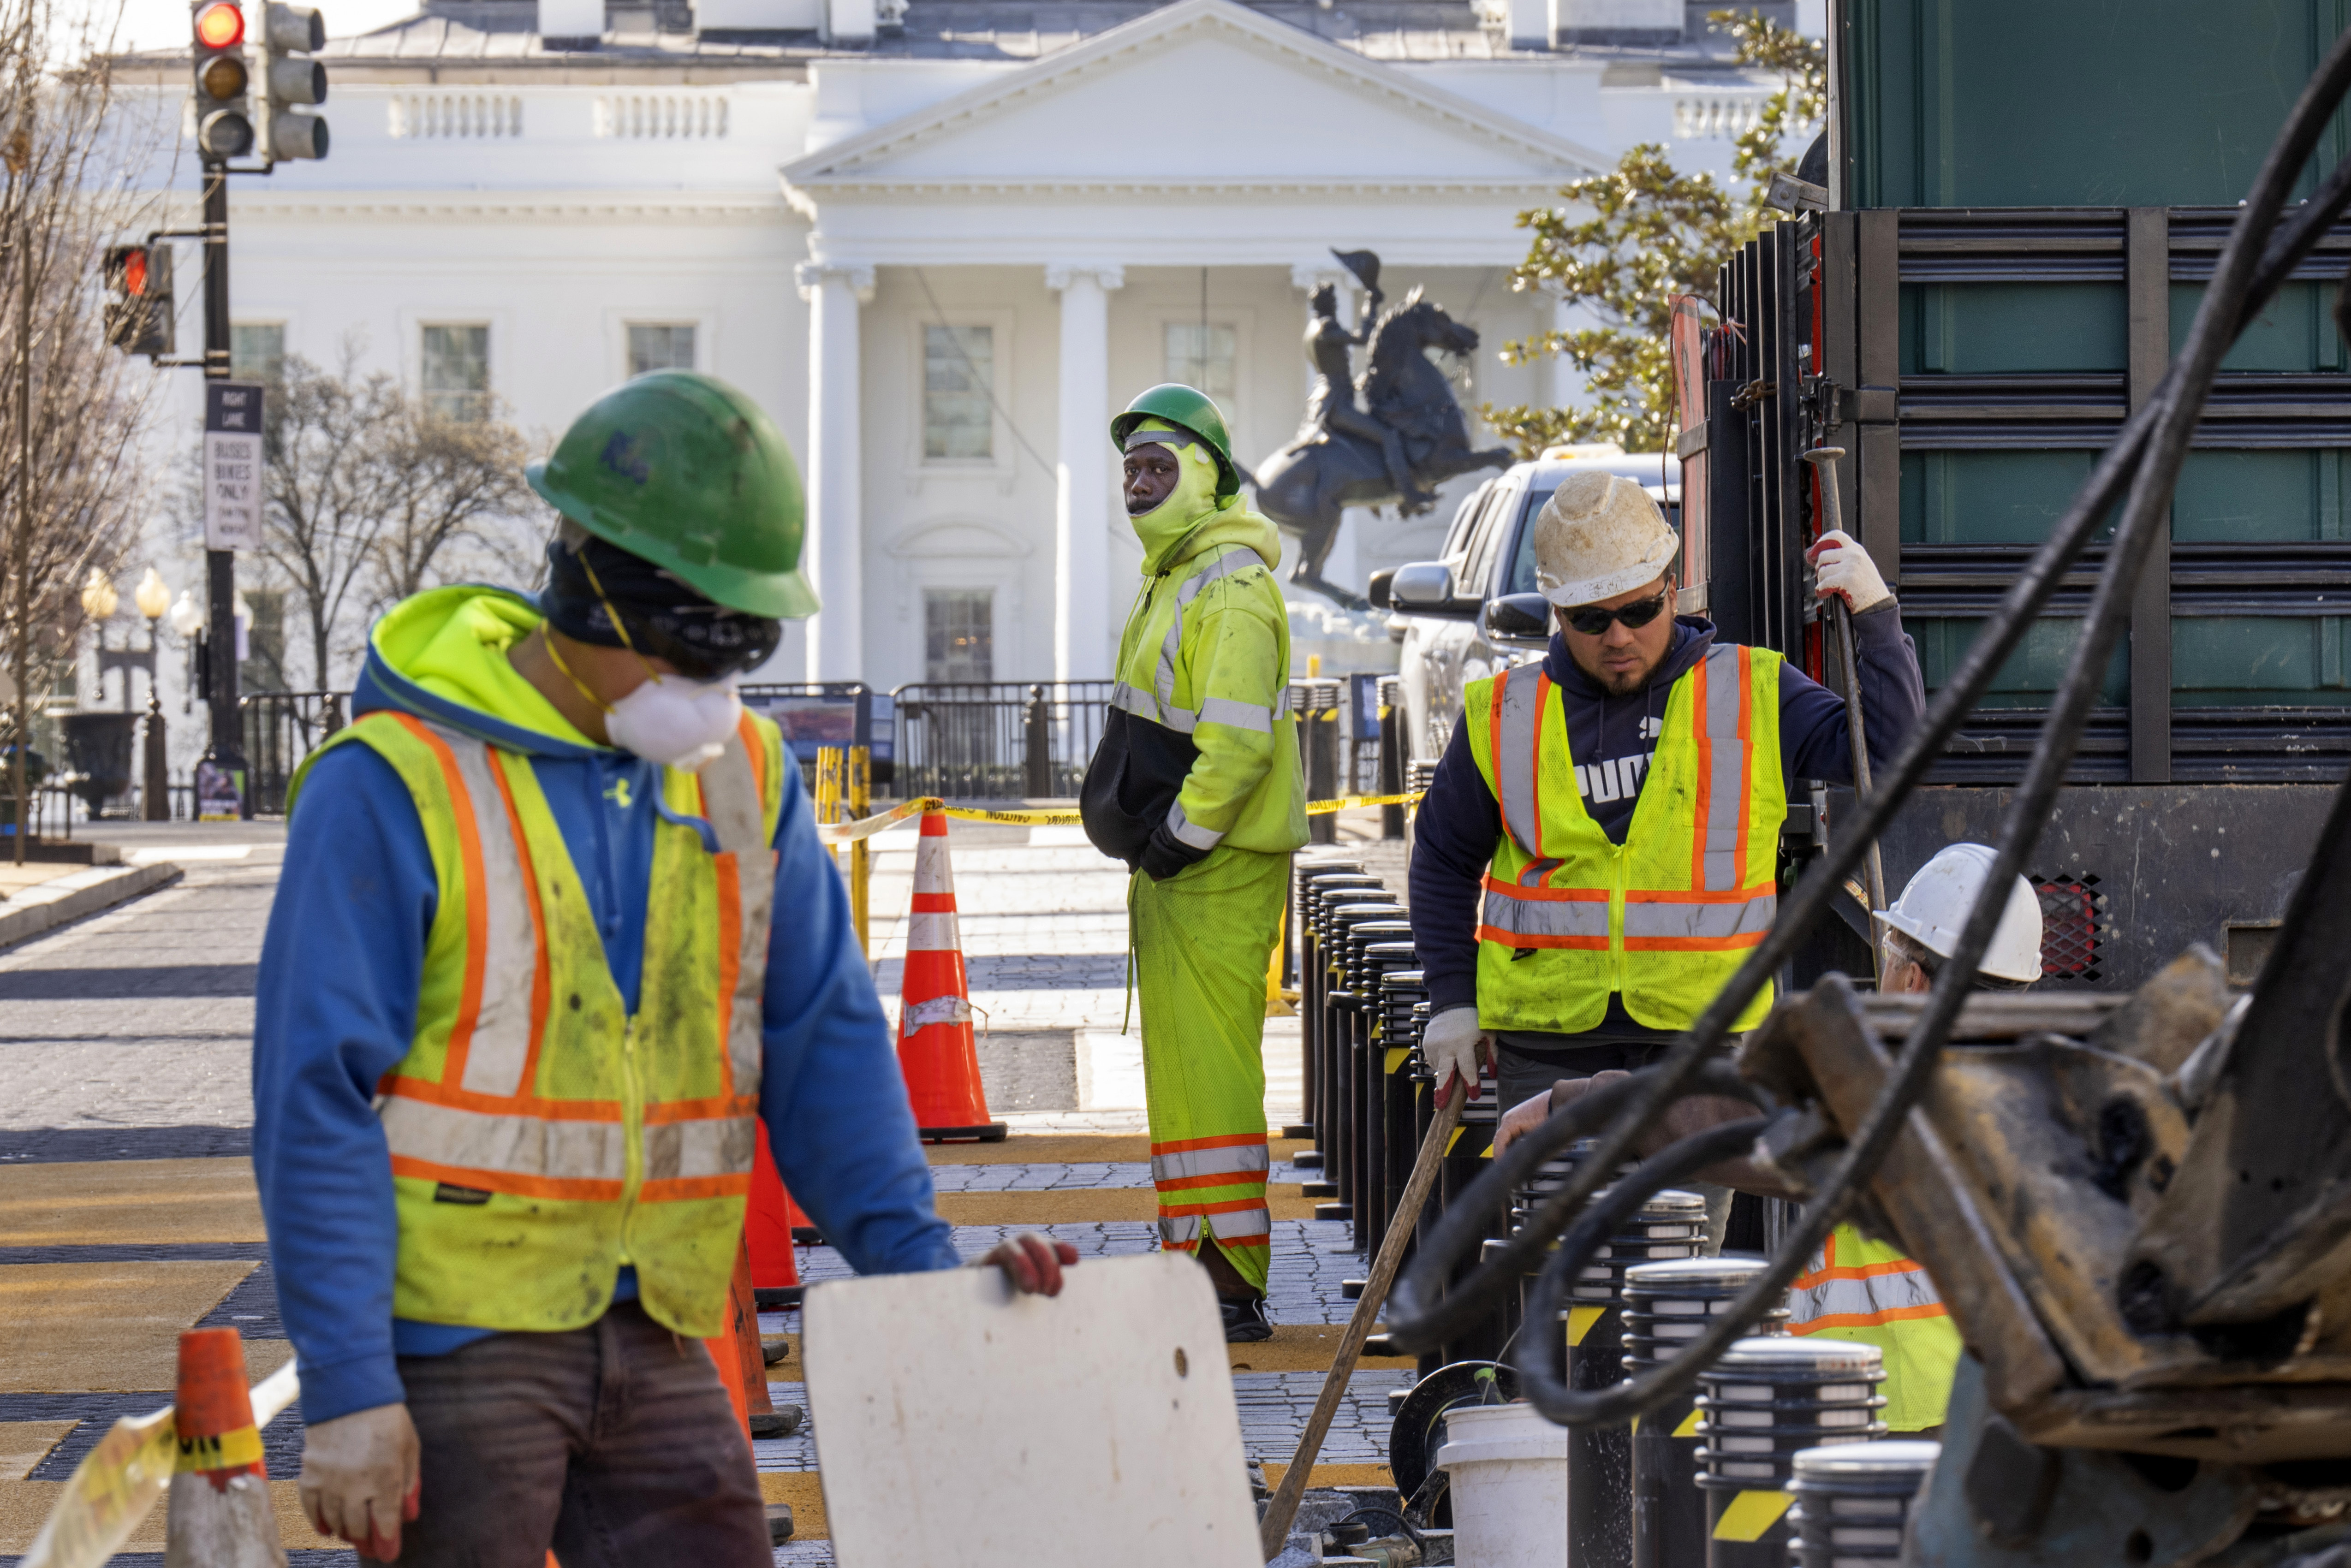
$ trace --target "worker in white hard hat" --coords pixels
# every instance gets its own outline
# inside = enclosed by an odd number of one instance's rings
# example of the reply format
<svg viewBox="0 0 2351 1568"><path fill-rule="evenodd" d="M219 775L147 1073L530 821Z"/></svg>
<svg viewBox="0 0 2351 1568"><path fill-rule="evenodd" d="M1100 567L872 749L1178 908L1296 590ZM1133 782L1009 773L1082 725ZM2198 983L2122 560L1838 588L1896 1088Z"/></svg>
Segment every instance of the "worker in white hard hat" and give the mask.
<svg viewBox="0 0 2351 1568"><path fill-rule="evenodd" d="M1852 781L1848 718L1843 700L1769 650L1720 643L1706 618L1673 612L1677 538L1641 486L1597 468L1571 472L1543 506L1532 530L1537 584L1555 611L1556 631L1544 659L1467 685L1462 714L1416 818L1409 907L1432 1011L1422 1048L1441 1083L1493 1062L1504 1112L1566 1080L1645 1066L1695 1020L1771 926L1781 826L1798 779ZM1892 592L1859 543L1831 531L1810 549L1819 596L1840 595L1851 606L1872 760L1886 767L1925 706L1921 674ZM1759 1023L1773 999L1767 985L1735 1020L1740 1030ZM1716 1191L1708 1203L1718 1246L1729 1195Z"/></svg>
<svg viewBox="0 0 2351 1568"><path fill-rule="evenodd" d="M1852 1224L1839 1224L1790 1289L1790 1333L1876 1343L1883 1352L1886 1372L1884 1420L1895 1433L1931 1433L1941 1427L1962 1343L1924 1266L1888 1243L1869 1239ZM1963 841L1942 849L1914 875L1890 907L1876 915L1882 928L1880 990L1889 993L1923 993L1930 989L1937 971L1959 947L1960 936L1995 862L1992 848ZM2014 877L2004 911L1974 978L1978 988L2017 990L2041 978L2043 920L2039 901L2027 880Z"/></svg>
<svg viewBox="0 0 2351 1568"><path fill-rule="evenodd" d="M1921 1265L1891 1244L1870 1239L1851 1224L1839 1224L1791 1286L1789 1333L1869 1343L1881 1347L1886 1373L1884 1420L1892 1432L1933 1435L1943 1423L1961 1342L1937 1288ZM1995 859L1994 850L1964 841L1944 848L1913 876L1891 907L1876 915L1882 926L1879 990L1891 994L1925 993L1953 952ZM2043 912L2029 882L2014 878L2008 902L1973 982L1981 989L2022 989L2042 977ZM1745 1102L1707 1096L1686 1097L1644 1138L1637 1152L1643 1157L1708 1126L1754 1113ZM1547 1098L1529 1100L1504 1116L1493 1145L1498 1154L1577 1097L1623 1074L1604 1071L1589 1080L1560 1082ZM1783 1197L1771 1176L1742 1160L1708 1170L1734 1188Z"/></svg>

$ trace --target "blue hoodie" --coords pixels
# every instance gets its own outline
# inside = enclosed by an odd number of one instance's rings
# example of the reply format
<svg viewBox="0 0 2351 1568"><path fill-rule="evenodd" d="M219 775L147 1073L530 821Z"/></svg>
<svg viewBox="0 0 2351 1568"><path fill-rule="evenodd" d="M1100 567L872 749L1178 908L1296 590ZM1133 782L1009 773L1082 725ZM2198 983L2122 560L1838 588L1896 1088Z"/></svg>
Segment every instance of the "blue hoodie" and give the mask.
<svg viewBox="0 0 2351 1568"><path fill-rule="evenodd" d="M1475 1003L1478 906L1484 874L1503 831L1499 810L1471 754L1464 727L1458 723L1416 819L1408 898L1417 956L1425 974L1432 1014ZM1575 664L1562 636L1554 632L1543 665L1562 696L1561 706L1583 805L1614 842L1623 843L1658 737L1669 688L1714 643L1714 626L1699 617L1679 616L1667 656L1640 694L1612 698ZM1902 629L1898 608L1890 601L1853 619L1873 768L1887 767L1926 706L1915 645ZM1781 750L1788 795L1798 800L1797 779L1852 782L1849 730L1844 700L1789 664L1782 664L1780 688ZM1539 1037L1557 1046L1577 1040L1668 1040L1675 1034L1641 1026L1612 997L1607 1019L1588 1037ZM1513 1036L1521 1050L1539 1038Z"/></svg>
<svg viewBox="0 0 2351 1568"><path fill-rule="evenodd" d="M476 1329L393 1320L392 1306L397 1232L387 1145L371 1103L378 1081L408 1052L438 884L413 799L390 764L356 742L320 756L301 784L260 963L253 1073L256 1166L281 1313L301 1364L303 1416L312 1424L405 1398L394 1356L444 1354L484 1335ZM759 1103L777 1166L795 1198L860 1272L907 1272L957 1266L949 1227L939 1218L888 1026L850 923L845 890L816 833L796 768L786 768L763 1015L765 1060ZM590 743L510 666L504 653L540 619L528 599L495 589L436 590L400 604L376 627L352 711L405 710L528 757L586 889L611 973L632 1013L638 1001L660 769L632 754ZM634 1296L634 1271L623 1269L615 1299Z"/></svg>

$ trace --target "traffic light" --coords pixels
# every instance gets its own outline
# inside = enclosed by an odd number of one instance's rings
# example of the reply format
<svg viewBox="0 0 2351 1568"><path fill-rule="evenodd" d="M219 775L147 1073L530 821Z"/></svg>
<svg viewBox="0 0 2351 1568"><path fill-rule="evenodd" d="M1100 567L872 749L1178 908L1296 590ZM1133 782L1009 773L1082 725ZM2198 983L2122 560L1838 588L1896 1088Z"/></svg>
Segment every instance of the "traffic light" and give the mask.
<svg viewBox="0 0 2351 1568"><path fill-rule="evenodd" d="M329 152L329 130L325 119L300 107L325 102L329 85L325 67L308 56L324 47L327 36L319 11L269 0L262 8L263 25L258 52L262 90L258 104L258 150L264 162L324 158Z"/></svg>
<svg viewBox="0 0 2351 1568"><path fill-rule="evenodd" d="M248 73L245 57L245 17L235 0L196 0L193 6L194 100L197 149L204 162L216 163L248 153L254 146L254 131L246 111Z"/></svg>
<svg viewBox="0 0 2351 1568"><path fill-rule="evenodd" d="M130 353L170 357L176 348L175 314L171 251L167 244L157 244L109 247L104 257L104 280L114 297L106 304L103 320L106 341Z"/></svg>

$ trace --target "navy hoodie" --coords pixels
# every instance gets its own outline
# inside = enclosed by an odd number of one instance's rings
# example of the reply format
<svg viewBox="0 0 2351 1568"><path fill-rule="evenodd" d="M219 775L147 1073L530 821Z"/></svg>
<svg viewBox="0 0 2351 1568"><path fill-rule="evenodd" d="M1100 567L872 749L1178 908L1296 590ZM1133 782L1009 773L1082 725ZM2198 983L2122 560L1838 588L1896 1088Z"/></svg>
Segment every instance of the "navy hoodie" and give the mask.
<svg viewBox="0 0 2351 1568"><path fill-rule="evenodd" d="M1416 817L1409 878L1410 919L1433 1014L1475 1003L1478 914L1483 877L1504 832L1499 810L1471 755L1464 725L1458 721ZM1543 665L1563 698L1560 706L1584 807L1614 842L1623 843L1656 742L1671 686L1714 643L1715 628L1702 617L1678 616L1670 650L1641 693L1611 697L1573 663L1562 636L1553 634ZM1891 600L1853 619L1873 768L1886 767L1925 708L1925 695L1914 643L1902 630L1898 608ZM1848 723L1843 698L1784 663L1780 682L1781 748L1788 794L1801 800L1797 779L1853 782ZM1604 1023L1586 1036L1512 1036L1519 1047L1615 1040L1649 1040L1674 1037L1634 1021L1614 996Z"/></svg>

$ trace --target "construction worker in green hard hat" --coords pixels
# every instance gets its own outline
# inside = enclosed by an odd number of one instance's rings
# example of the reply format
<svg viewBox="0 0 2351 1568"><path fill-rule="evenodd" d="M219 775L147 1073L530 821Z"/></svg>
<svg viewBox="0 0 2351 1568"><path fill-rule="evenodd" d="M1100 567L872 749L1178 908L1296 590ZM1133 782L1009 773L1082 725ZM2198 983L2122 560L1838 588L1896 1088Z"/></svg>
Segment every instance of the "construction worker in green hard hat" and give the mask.
<svg viewBox="0 0 2351 1568"><path fill-rule="evenodd" d="M543 593L447 586L401 601L374 626L350 725L309 757L297 779L282 873L260 963L254 1061L254 1154L281 1311L303 1373L302 1506L318 1530L406 1564L656 1563L765 1566L772 1551L750 1450L703 1339L722 1330L760 1124L793 1195L861 1271L945 1270L959 1260L934 1199L887 1025L850 925L848 904L775 725L744 712L735 686L818 601L801 570L803 497L792 457L760 409L715 379L668 371L635 379L597 401L528 480L560 514ZM1029 1235L991 1252L1019 1289L1055 1293L1074 1250Z"/></svg>
<svg viewBox="0 0 2351 1568"><path fill-rule="evenodd" d="M1112 422L1111 437L1123 457L1123 499L1144 549L1143 583L1121 638L1110 715L1082 786L1082 819L1092 843L1131 868L1129 903L1161 1247L1193 1252L1208 1270L1221 1301L1228 1341L1243 1343L1270 1336L1263 1304L1270 1248L1262 1034L1269 956L1279 936L1291 853L1307 840L1299 748L1284 699L1290 661L1287 612L1274 571L1281 550L1276 526L1245 506L1222 415L1207 395L1169 383L1144 392Z"/></svg>

